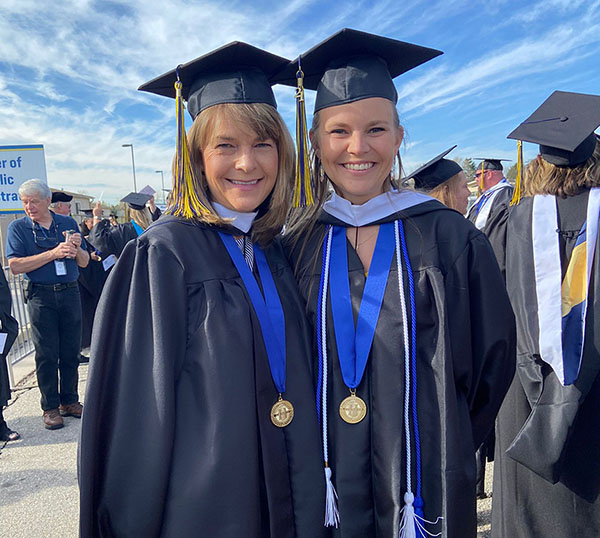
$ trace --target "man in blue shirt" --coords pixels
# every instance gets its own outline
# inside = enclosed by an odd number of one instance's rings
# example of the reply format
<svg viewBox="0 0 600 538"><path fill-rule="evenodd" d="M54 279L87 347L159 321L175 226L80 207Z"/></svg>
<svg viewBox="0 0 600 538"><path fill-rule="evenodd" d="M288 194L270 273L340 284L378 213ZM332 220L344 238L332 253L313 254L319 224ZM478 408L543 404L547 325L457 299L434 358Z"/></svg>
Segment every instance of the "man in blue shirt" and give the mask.
<svg viewBox="0 0 600 538"><path fill-rule="evenodd" d="M6 240L6 253L10 269L15 274L25 273L26 285L26 297L32 329L32 337L35 349L36 371L40 390L44 424L47 429L58 429L64 425L63 416L81 417L82 407L78 400L78 372L81 331L81 306L77 281L79 273L78 267L86 267L89 261L89 254L82 246L82 239L75 221L72 217L58 215L49 210L52 192L42 180L32 179L22 184L18 191L27 215L9 224Z"/></svg>

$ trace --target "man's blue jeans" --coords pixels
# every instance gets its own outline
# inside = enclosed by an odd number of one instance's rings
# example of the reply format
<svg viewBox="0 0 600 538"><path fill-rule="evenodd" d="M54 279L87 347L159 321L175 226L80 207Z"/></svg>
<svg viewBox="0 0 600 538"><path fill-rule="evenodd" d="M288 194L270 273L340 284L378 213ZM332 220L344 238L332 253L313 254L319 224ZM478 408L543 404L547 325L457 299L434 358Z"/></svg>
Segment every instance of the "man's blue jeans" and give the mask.
<svg viewBox="0 0 600 538"><path fill-rule="evenodd" d="M81 331L81 306L79 292L76 281L74 286L55 289L51 287L34 284L27 303L31 320L32 336L35 349L36 370L38 383L41 394L41 406L44 411L57 408L59 404L68 405L78 401L78 373Z"/></svg>

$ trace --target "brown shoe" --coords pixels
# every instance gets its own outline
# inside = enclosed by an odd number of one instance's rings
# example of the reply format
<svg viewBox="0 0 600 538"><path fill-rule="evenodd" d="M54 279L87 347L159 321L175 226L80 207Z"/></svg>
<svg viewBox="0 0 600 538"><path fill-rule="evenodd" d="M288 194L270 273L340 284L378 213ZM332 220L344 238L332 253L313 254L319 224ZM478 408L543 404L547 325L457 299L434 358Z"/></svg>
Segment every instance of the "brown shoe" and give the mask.
<svg viewBox="0 0 600 538"><path fill-rule="evenodd" d="M60 414L59 409L55 409L47 410L43 412L43 419L46 429L55 430L63 427L64 423L63 419Z"/></svg>
<svg viewBox="0 0 600 538"><path fill-rule="evenodd" d="M83 406L79 402L75 402L75 403L64 405L61 404L59 408L60 413L63 417L68 416L77 418L81 418L82 414Z"/></svg>

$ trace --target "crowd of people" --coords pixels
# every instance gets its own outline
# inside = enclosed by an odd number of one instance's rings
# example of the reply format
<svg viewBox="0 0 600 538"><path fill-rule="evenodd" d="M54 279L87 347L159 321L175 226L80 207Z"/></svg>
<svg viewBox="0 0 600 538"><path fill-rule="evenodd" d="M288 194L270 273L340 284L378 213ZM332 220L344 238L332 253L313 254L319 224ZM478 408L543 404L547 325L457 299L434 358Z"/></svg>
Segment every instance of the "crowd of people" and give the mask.
<svg viewBox="0 0 600 538"><path fill-rule="evenodd" d="M440 51L344 28L292 61L240 42L231 43L142 85L139 89L176 99L178 133L168 214L161 215L147 194L131 193L122 200L129 207L125 224L110 225L98 203L77 234L73 219L62 215L46 184L32 179L18 189L27 215L8 227L7 255L12 273L25 273L44 423L48 429L61 428L64 416L83 417L78 466L81 537L185 537L255 538L476 537L476 499L484 497L485 460L495 460L491 531L494 538L591 537L600 536L600 418L600 328L596 326L599 253L595 250L600 212L600 142L594 131L600 124L600 96L555 92L508 136L540 145L539 154L511 186L504 177L502 158L481 158L476 175L479 196L468 210L467 176L446 151L404 177L399 151L405 133L396 112L397 94L393 79L439 55ZM296 86L298 121L296 147L278 111L272 88L275 83ZM92 333L82 330L82 303L92 307L83 317L94 324L84 413L77 392L77 357ZM304 91L317 91L311 130L304 127ZM184 99L194 123L186 135L183 119Z"/></svg>

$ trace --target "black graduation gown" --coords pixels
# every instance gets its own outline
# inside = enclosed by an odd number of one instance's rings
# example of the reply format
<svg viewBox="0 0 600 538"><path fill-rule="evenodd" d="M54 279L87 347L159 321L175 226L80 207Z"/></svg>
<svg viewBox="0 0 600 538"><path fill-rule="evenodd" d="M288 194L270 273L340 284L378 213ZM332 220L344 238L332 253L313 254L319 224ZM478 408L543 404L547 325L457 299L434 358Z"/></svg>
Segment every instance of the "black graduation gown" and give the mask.
<svg viewBox="0 0 600 538"><path fill-rule="evenodd" d="M112 254L119 257L125 246L129 241L137 237L137 233L134 226L130 221L116 226L112 226L109 221L105 219L93 226L88 237L89 242L98 250L101 252L101 257L106 258Z"/></svg>
<svg viewBox="0 0 600 538"><path fill-rule="evenodd" d="M600 329L599 304L594 298L600 297L600 248L597 243L589 294L584 353L579 377L573 385L564 387L548 365L542 362L539 356L537 302L535 289L531 226L533 198L527 198L512 208L508 224L507 265L507 287L517 320L517 374L498 415L492 522L492 537L497 538L536 538L550 536L558 538L597 538L600 534L600 412ZM579 204L587 192L559 201L559 228L563 231L579 229L585 219L585 205ZM575 238L568 242L562 235L561 262L564 274ZM575 213L568 211L568 206L581 205L581 210Z"/></svg>
<svg viewBox="0 0 600 538"><path fill-rule="evenodd" d="M286 317L287 389L284 395L296 408L292 424L280 429L271 424L270 411L278 396L270 371L260 327L242 281L215 229L165 216L126 247L108 279L98 307L93 336L91 359L79 455L80 537L177 538L201 536L225 538L319 538L325 497L310 351L310 335L294 276L277 241L265 250Z"/></svg>
<svg viewBox="0 0 600 538"><path fill-rule="evenodd" d="M91 344L91 339L92 329L96 308L105 282L107 277L107 272L105 271L101 261L95 261L90 258L88 265L84 268L79 267L79 277L78 279L82 309L82 337L81 348L88 348ZM93 253L95 249L88 243L88 251Z"/></svg>
<svg viewBox="0 0 600 538"><path fill-rule="evenodd" d="M7 333L7 337L3 352L0 356L0 411L7 403L11 398L10 383L6 358L18 334L18 322L11 314L12 300L9 288L4 271L0 270L0 315L1 327L0 331Z"/></svg>
<svg viewBox="0 0 600 538"><path fill-rule="evenodd" d="M514 190L512 186L508 185L501 188L496 196L495 196L485 225L481 231L487 236L496 256L503 277L505 277L505 269L506 229L510 208L510 202L513 196ZM477 217L477 213L474 206L468 213L467 217L471 222L475 223Z"/></svg>
<svg viewBox="0 0 600 538"><path fill-rule="evenodd" d="M419 427L421 434L424 511L426 520L444 516L443 523L428 529L447 538L468 538L476 536L475 451L493 426L497 411L513 376L515 340L514 319L498 267L487 238L461 215L436 201L430 201L397 213L379 222L403 218L405 225L406 241L415 281L417 329L417 362ZM355 425L345 424L338 414L339 403L349 394L340 370L329 298L327 311L329 372L329 457L339 501L340 526L333 535L340 538L397 537L406 487L403 420L404 370L403 328L396 265L393 260L366 370L356 393L368 404L366 419ZM316 325L323 238L327 224L345 224L323 212L303 251L299 245L290 255L299 265L299 287L306 297L310 317ZM365 281L363 266L349 241L347 245L351 296L356 319Z"/></svg>

